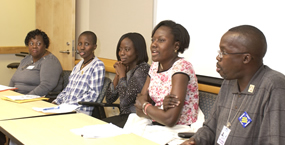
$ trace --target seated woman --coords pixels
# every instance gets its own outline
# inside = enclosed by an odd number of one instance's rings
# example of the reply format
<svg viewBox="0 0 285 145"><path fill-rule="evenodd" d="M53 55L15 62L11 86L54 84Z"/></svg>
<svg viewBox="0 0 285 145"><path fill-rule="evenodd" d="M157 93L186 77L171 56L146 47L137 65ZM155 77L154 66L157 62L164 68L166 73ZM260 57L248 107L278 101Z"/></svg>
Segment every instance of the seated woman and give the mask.
<svg viewBox="0 0 285 145"><path fill-rule="evenodd" d="M137 94L141 92L142 89L149 71L148 59L145 40L141 34L137 33L128 33L121 36L121 37L117 45L116 54L118 61L113 65L116 71L116 75L114 78L113 82L110 86L107 91L106 98L107 103L112 103L120 97L120 106L121 110L120 115L107 118L103 119L104 121L112 123L120 127L123 127L130 113L135 113L136 111L134 106Z"/></svg>
<svg viewBox="0 0 285 145"><path fill-rule="evenodd" d="M93 32L89 31L84 31L86 32L81 33L78 39L77 53L83 58L73 69L69 77L69 82L65 88L57 97L52 103L60 105L64 103L69 104L78 105L78 102L82 101L89 102L95 102L97 99L102 89L104 81L105 73L105 68L103 62L97 58L94 54L94 52L97 47L97 36ZM79 107L76 111L89 115L91 115L94 107L84 106Z"/></svg>
<svg viewBox="0 0 285 145"><path fill-rule="evenodd" d="M198 113L198 104L199 100L198 93L198 82L193 68L190 62L178 56L178 52L182 53L189 47L190 37L186 29L181 25L169 20L167 20L159 23L154 29L152 33L151 53L153 62L150 68L149 75L146 80L146 82L141 92L136 99L136 112L138 116L148 118L154 121L153 124L161 124L169 127L173 127L177 124L182 125L190 125L195 122L196 122ZM175 104L177 106L169 106L168 103L171 103L171 99L166 98L172 98L174 95L178 100L179 103ZM163 105L168 107L163 109Z"/></svg>
<svg viewBox="0 0 285 145"><path fill-rule="evenodd" d="M61 65L58 59L52 53L47 50L49 46L50 42L49 43L49 38L46 33L38 29L31 31L27 34L25 40L25 44L29 50L29 54L21 62L17 70L11 79L9 86L18 88L16 91L22 94L26 94L44 96L52 99L49 100L53 100L56 96L49 96L47 94L50 92L60 92L62 89L62 76L61 78L62 69Z"/></svg>

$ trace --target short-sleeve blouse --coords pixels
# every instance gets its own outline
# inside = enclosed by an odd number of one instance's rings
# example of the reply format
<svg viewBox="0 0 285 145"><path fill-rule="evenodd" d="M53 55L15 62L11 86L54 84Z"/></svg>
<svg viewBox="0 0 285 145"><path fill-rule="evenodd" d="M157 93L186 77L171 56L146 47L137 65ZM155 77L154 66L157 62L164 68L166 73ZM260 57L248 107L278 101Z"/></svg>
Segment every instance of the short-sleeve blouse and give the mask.
<svg viewBox="0 0 285 145"><path fill-rule="evenodd" d="M150 68L149 72L150 78L150 82L148 90L151 98L155 103L155 106L161 106L163 105L163 101L166 95L170 94L172 87L172 76L177 73L182 73L188 76L189 78L185 100L181 115L177 123L177 124L184 125L189 125L195 122L196 122L198 113L198 105L199 99L198 84L196 75L191 63L183 58L181 58L174 63L171 68L167 70L162 72L158 72L158 68L159 64L158 62L153 62Z"/></svg>

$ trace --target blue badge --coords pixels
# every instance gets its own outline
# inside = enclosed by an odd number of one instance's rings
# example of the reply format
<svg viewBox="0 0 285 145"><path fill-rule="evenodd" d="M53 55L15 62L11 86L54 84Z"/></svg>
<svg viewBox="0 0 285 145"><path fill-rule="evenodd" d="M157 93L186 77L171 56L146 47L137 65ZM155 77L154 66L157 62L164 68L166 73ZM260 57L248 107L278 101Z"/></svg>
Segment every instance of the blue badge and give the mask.
<svg viewBox="0 0 285 145"><path fill-rule="evenodd" d="M245 112L238 118L240 122L245 129L246 125L247 127L249 123L250 124L252 121L248 114Z"/></svg>

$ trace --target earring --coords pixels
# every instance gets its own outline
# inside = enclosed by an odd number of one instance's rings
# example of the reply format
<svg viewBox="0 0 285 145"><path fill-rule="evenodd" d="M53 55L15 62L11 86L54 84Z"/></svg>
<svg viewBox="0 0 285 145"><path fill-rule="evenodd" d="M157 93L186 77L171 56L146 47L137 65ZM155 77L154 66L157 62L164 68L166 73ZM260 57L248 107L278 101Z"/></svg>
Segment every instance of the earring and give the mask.
<svg viewBox="0 0 285 145"><path fill-rule="evenodd" d="M177 53L177 50L174 50L175 53Z"/></svg>

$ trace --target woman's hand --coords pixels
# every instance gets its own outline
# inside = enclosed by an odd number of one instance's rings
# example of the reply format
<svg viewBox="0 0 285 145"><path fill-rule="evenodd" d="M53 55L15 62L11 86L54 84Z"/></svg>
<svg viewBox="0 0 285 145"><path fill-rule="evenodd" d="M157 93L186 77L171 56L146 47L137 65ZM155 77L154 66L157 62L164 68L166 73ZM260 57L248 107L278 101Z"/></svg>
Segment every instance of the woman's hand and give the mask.
<svg viewBox="0 0 285 145"><path fill-rule="evenodd" d="M118 66L119 62L118 60L113 66L114 67L116 72L116 76L119 76L119 73L116 68Z"/></svg>
<svg viewBox="0 0 285 145"><path fill-rule="evenodd" d="M148 97L141 94L138 94L134 105L136 107L136 111L137 115L143 117L141 116L146 116L143 112L144 107L143 109L142 106L145 102L148 102L147 99L144 99Z"/></svg>
<svg viewBox="0 0 285 145"><path fill-rule="evenodd" d="M180 103L180 102L177 96L172 94L170 94L166 96L165 97L163 101L163 110L165 111L171 108L173 108L179 105Z"/></svg>
<svg viewBox="0 0 285 145"><path fill-rule="evenodd" d="M122 78L126 76L127 69L127 65L126 67L122 62L119 61L115 63L114 66L114 67L116 71L116 74L120 77L118 78Z"/></svg>

